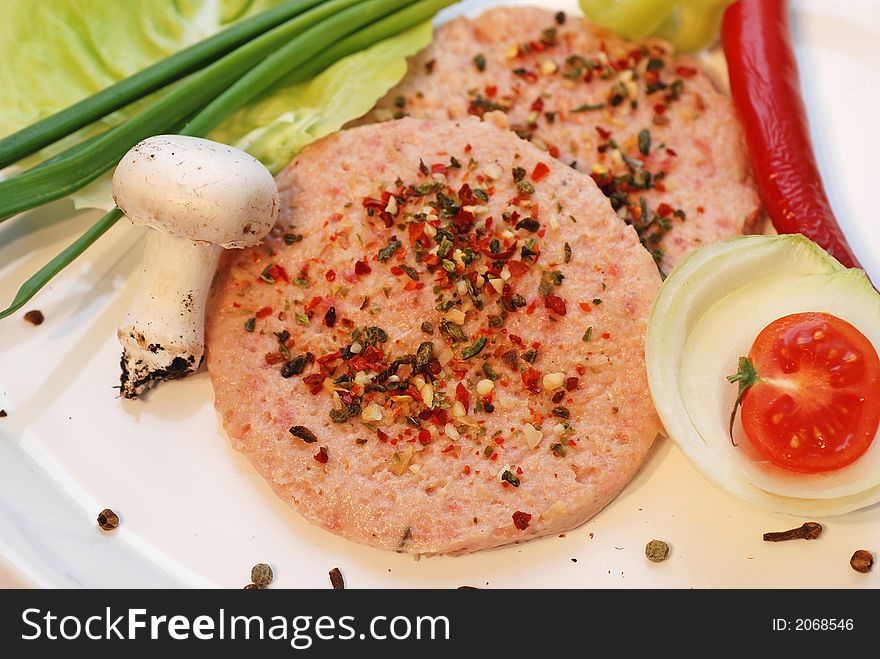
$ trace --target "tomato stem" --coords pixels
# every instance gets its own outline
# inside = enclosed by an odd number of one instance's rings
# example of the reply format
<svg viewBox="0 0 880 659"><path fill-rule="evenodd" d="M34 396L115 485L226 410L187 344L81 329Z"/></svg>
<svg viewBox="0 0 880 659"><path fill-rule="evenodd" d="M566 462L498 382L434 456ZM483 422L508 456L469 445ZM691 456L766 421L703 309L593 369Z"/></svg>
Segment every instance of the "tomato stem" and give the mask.
<svg viewBox="0 0 880 659"><path fill-rule="evenodd" d="M740 406L745 393L749 388L759 381L758 373L751 362L747 357L740 357L739 360L737 373L726 377L730 383L738 383L739 387L738 394L730 417L729 430L730 439L733 445L738 446L733 439L733 429L737 410Z"/></svg>

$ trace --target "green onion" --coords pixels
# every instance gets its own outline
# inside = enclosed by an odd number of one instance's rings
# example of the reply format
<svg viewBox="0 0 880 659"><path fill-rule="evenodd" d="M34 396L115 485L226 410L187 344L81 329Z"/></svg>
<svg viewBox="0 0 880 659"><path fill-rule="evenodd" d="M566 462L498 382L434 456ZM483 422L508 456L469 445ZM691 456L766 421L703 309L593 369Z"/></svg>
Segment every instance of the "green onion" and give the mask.
<svg viewBox="0 0 880 659"><path fill-rule="evenodd" d="M309 60L310 56L284 47L287 57L271 58L278 70L274 72L256 69L245 74L229 89L230 105L222 107L212 103L195 116L185 128L185 134L196 135L205 133L240 107L237 103L245 103L295 69L294 82L307 79L340 59L414 26L433 16L440 9L453 4L455 0L395 0L370 0L358 11L352 10L347 13L342 8L355 4L359 0L333 0L297 19L292 20L260 38L251 42L199 74L199 80L217 65L234 57L246 48L251 47L249 54L258 49L253 45L260 40L265 48L270 36L289 39L291 31L320 43L321 38L335 44ZM0 319L7 317L22 307L48 282L99 238L123 215L118 208L109 212L79 238L24 283L8 308L0 312ZM115 128L87 140L9 181L16 181L23 176L73 162L80 162L109 139L119 139ZM337 33L328 35L325 30L309 32L309 28L334 11L353 21L347 26L348 32L336 21ZM173 129L180 126L179 112L165 122ZM121 151L110 167L133 145L135 141ZM134 118L138 118L154 109L161 101ZM380 15L384 17L364 27L370 21ZM340 40L339 31L348 35ZM398 8L397 12L387 15L390 10ZM45 202L41 201L27 207L33 207ZM169 96L180 91L184 84ZM0 194L4 189L0 181ZM311 46L306 52L315 51ZM6 218L0 213L0 221Z"/></svg>
<svg viewBox="0 0 880 659"><path fill-rule="evenodd" d="M40 150L62 138L123 107L184 77L260 35L321 3L326 0L290 0L281 5L237 24L205 40L187 48L51 116L0 140L0 169Z"/></svg>
<svg viewBox="0 0 880 659"><path fill-rule="evenodd" d="M25 304L56 275L80 255L112 226L124 214L118 209L114 209L104 216L71 245L55 257L22 285L10 306L6 309L0 312L0 319L7 317L19 309Z"/></svg>
<svg viewBox="0 0 880 659"><path fill-rule="evenodd" d="M330 0L258 37L199 72L142 112L124 123L109 130L83 148L69 149L66 157L0 182L0 222L25 210L59 199L83 187L113 167L130 148L146 137L166 132L204 107L230 86L241 88L252 69L293 39L324 21L331 21L350 5L372 5L375 0ZM342 30L342 34L330 35L330 39L344 37L349 31Z"/></svg>
<svg viewBox="0 0 880 659"><path fill-rule="evenodd" d="M267 57L249 71L247 75L220 94L189 123L183 128L182 135L203 135L214 129L231 113L239 109L261 92L281 80L289 71L307 63L309 59L320 54L328 45L386 16L395 10L413 4L416 0L366 0L338 13L300 34Z"/></svg>
<svg viewBox="0 0 880 659"><path fill-rule="evenodd" d="M292 84L302 82L313 77L333 64L337 61L411 28L433 17L442 9L453 4L458 0L421 0L405 10L394 13L345 38L320 54L296 71L289 81Z"/></svg>

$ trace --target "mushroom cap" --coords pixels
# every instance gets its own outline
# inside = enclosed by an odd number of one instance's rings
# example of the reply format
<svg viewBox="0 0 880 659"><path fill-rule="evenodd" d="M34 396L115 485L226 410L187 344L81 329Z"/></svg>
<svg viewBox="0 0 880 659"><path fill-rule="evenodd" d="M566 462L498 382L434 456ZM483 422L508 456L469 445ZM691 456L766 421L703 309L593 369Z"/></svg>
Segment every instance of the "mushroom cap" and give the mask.
<svg viewBox="0 0 880 659"><path fill-rule="evenodd" d="M117 205L135 225L152 227L172 235L229 248L243 248L259 243L270 231L278 216L279 202L277 186L270 172L256 159L239 149L205 139L176 135L161 135L145 139L127 152L118 165L113 176L113 196Z"/></svg>

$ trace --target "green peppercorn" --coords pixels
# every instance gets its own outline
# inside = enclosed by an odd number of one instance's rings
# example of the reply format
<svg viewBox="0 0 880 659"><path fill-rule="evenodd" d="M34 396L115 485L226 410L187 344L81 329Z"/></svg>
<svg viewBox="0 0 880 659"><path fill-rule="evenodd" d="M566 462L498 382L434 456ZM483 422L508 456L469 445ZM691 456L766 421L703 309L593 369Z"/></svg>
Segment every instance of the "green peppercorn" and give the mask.
<svg viewBox="0 0 880 659"><path fill-rule="evenodd" d="M669 552L669 547L667 543L663 541L654 539L647 543L645 550L645 552L647 559L653 562L661 562L667 559Z"/></svg>
<svg viewBox="0 0 880 659"><path fill-rule="evenodd" d="M264 563L259 563L254 566L251 571L251 580L256 587L261 589L266 587L273 581L273 572L270 566Z"/></svg>

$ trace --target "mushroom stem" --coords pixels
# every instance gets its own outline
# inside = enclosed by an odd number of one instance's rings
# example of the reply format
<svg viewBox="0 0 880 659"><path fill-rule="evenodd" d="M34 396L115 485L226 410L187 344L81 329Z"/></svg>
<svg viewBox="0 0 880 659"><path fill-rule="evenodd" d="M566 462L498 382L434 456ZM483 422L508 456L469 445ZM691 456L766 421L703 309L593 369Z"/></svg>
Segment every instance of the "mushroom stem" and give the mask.
<svg viewBox="0 0 880 659"><path fill-rule="evenodd" d="M136 398L157 381L182 378L199 368L204 354L204 332L206 299L222 248L208 243L199 243L151 229L147 238L138 288L128 313L118 331L119 340L123 347L121 393L124 398Z"/></svg>
<svg viewBox="0 0 880 659"><path fill-rule="evenodd" d="M189 136L166 135L147 138L124 155L113 175L113 195L117 205L136 226L152 226L145 251L139 289L118 335L123 346L121 396L136 399L157 382L182 378L199 368L204 352L204 320L206 301L221 249L247 248L262 242L276 221L279 208L278 189L270 172L256 159L242 151L229 146Z"/></svg>

